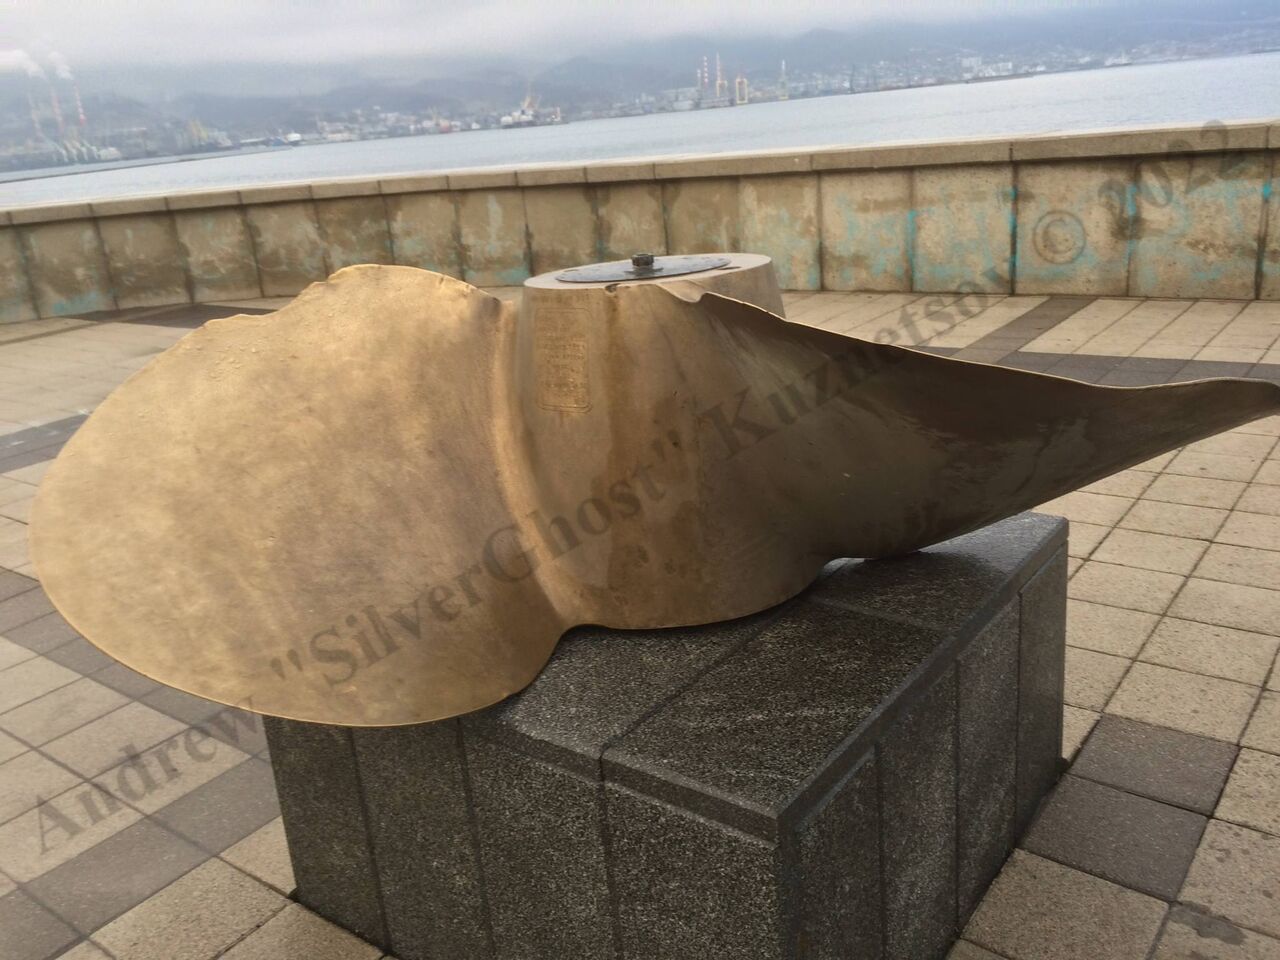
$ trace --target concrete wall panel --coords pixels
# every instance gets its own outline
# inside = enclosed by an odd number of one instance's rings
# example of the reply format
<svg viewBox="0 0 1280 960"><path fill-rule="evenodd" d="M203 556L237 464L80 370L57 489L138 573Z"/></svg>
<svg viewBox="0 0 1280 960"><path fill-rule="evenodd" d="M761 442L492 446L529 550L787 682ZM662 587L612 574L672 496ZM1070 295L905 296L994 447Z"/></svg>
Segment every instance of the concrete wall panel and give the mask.
<svg viewBox="0 0 1280 960"><path fill-rule="evenodd" d="M668 182L663 184L663 199L667 229L668 253L681 255L742 250L739 214L739 186L736 178Z"/></svg>
<svg viewBox="0 0 1280 960"><path fill-rule="evenodd" d="M170 213L165 212L109 217L99 219L99 229L113 285L117 308L124 309L191 302L185 262Z"/></svg>
<svg viewBox="0 0 1280 960"><path fill-rule="evenodd" d="M365 195L315 201L316 213L326 245L329 271L333 272L346 266L365 263L390 264L393 260L386 211L382 197Z"/></svg>
<svg viewBox="0 0 1280 960"><path fill-rule="evenodd" d="M529 187L524 192L524 203L528 224L533 274L596 262L598 254L596 215L586 185Z"/></svg>
<svg viewBox="0 0 1280 960"><path fill-rule="evenodd" d="M21 238L25 248L30 281L40 316L66 316L113 309L115 305L106 262L96 225L92 220L72 220L43 223L21 228Z"/></svg>
<svg viewBox="0 0 1280 960"><path fill-rule="evenodd" d="M1136 196L1135 242L1131 258L1129 292L1131 296L1235 298L1251 298L1255 290L1265 185L1268 181L1270 162L1265 152L1226 154L1204 154L1141 161Z"/></svg>
<svg viewBox="0 0 1280 960"><path fill-rule="evenodd" d="M1013 205L1012 165L999 165L922 168L914 172L914 241L912 249L914 288L920 292L1009 292Z"/></svg>
<svg viewBox="0 0 1280 960"><path fill-rule="evenodd" d="M463 275L458 224L457 196L451 193L429 192L386 196L387 214L396 263L434 271L458 278Z"/></svg>
<svg viewBox="0 0 1280 960"><path fill-rule="evenodd" d="M1277 152L1269 154L1271 166L1270 175L1265 191L1267 199L1266 210L1266 243L1261 262L1261 274L1259 280L1259 294L1261 298L1271 300L1280 300L1280 193L1277 192L1280 187L1280 162L1277 162ZM1275 128L1280 135L1280 124Z"/></svg>
<svg viewBox="0 0 1280 960"><path fill-rule="evenodd" d="M818 290L822 286L819 250L818 178L816 174L745 177L741 180L739 197L742 247L748 252L763 254L772 257L780 288L786 290Z"/></svg>
<svg viewBox="0 0 1280 960"><path fill-rule="evenodd" d="M530 276L530 263L527 238L527 229L522 191L513 187L462 191L459 210L464 280L479 286L518 285Z"/></svg>
<svg viewBox="0 0 1280 960"><path fill-rule="evenodd" d="M0 323L9 323L30 320L37 316L35 304L28 280L16 230L6 228L0 230Z"/></svg>
<svg viewBox="0 0 1280 960"><path fill-rule="evenodd" d="M911 175L909 171L862 172L823 174L821 180L822 287L828 290L860 290L894 292L910 290L909 213L911 205Z"/></svg>
<svg viewBox="0 0 1280 960"><path fill-rule="evenodd" d="M1023 164L1018 168L1016 289L1019 294L1074 294L1100 296L1124 296L1127 292L1134 164L1127 160L1109 161L1077 161Z"/></svg>
<svg viewBox="0 0 1280 960"><path fill-rule="evenodd" d="M282 203L248 206L246 210L257 254L263 295L269 297L295 295L312 282L324 280L329 271L312 201L294 201Z"/></svg>
<svg viewBox="0 0 1280 960"><path fill-rule="evenodd" d="M595 199L600 235L600 258L605 261L630 258L634 253L649 252L659 255L667 253L666 229L662 204L662 190L659 184L643 182L595 186Z"/></svg>
<svg viewBox="0 0 1280 960"><path fill-rule="evenodd" d="M240 208L222 208L182 210L174 213L176 233L186 259L193 297L196 302L251 299L262 296L252 242L244 210Z"/></svg>

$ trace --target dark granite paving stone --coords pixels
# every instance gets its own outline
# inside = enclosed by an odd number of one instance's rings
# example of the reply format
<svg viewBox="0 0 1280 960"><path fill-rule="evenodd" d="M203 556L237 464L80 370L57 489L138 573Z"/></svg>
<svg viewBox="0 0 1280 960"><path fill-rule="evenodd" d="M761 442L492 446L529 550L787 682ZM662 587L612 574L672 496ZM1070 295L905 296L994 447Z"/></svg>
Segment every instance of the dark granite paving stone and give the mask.
<svg viewBox="0 0 1280 960"><path fill-rule="evenodd" d="M829 756L945 639L940 632L804 599L787 610L733 656L698 678L658 713L627 732L604 755L607 777L765 837L774 833L778 814L788 807L813 772L824 767L836 778L844 771L829 767ZM860 749L850 763L866 752Z"/></svg>
<svg viewBox="0 0 1280 960"><path fill-rule="evenodd" d="M1236 756L1235 745L1107 714L1099 721L1071 769L1073 775L1106 784L1132 793L1208 815L1213 813Z"/></svg>
<svg viewBox="0 0 1280 960"><path fill-rule="evenodd" d="M1144 357L1127 357L1122 360L1117 369L1124 371L1130 370L1153 374L1169 375L1175 373L1186 365L1187 361L1183 359L1153 358Z"/></svg>
<svg viewBox="0 0 1280 960"><path fill-rule="evenodd" d="M1065 638L1067 559L1065 547L1059 547L1052 560L1045 564L1023 588L1020 597L1020 626L1018 704L1017 793L1015 833L1020 836L1033 817L1041 799L1058 779L1062 765L1063 700L1065 679Z"/></svg>
<svg viewBox="0 0 1280 960"><path fill-rule="evenodd" d="M460 724L454 720L403 727L355 730L354 737L358 766L368 809L371 834L392 952L402 960L433 960L446 957L487 958L493 955L486 896L483 888L478 843L472 824Z"/></svg>
<svg viewBox="0 0 1280 960"><path fill-rule="evenodd" d="M133 907L207 859L207 854L175 834L148 820L142 820L105 840L76 857L30 882L27 889L82 933L88 934Z"/></svg>
<svg viewBox="0 0 1280 960"><path fill-rule="evenodd" d="M1125 358L1109 356L1072 354L1063 359L1058 363L1049 368L1049 372L1056 375L1077 378L1083 378L1083 374L1096 375L1102 375L1118 368Z"/></svg>
<svg viewBox="0 0 1280 960"><path fill-rule="evenodd" d="M38 584L36 580L7 570L0 569L0 601L5 601L35 588Z"/></svg>
<svg viewBox="0 0 1280 960"><path fill-rule="evenodd" d="M159 689L162 685L134 671L123 664L117 662L92 674L93 679L132 698L139 698L154 690Z"/></svg>
<svg viewBox="0 0 1280 960"><path fill-rule="evenodd" d="M356 764L352 729L273 718L263 718L272 748L274 773L297 886L296 899L305 906L386 950L388 945L369 828Z"/></svg>
<svg viewBox="0 0 1280 960"><path fill-rule="evenodd" d="M956 724L956 673L953 667L893 728L879 748L877 764L881 781L881 806L886 960L941 960L957 933Z"/></svg>
<svg viewBox="0 0 1280 960"><path fill-rule="evenodd" d="M984 336L959 352L958 356L963 359L980 360L985 352L999 351L1010 352L1018 350L1054 327L1092 302L1095 298L1074 296L1052 296L1008 323Z"/></svg>
<svg viewBox="0 0 1280 960"><path fill-rule="evenodd" d="M91 674L115 662L113 659L81 637L77 637L48 651L45 655L48 659L86 675Z"/></svg>
<svg viewBox="0 0 1280 960"><path fill-rule="evenodd" d="M1033 372L1047 372L1057 361L1057 355L1049 354L1026 353L1014 352L1002 359L1000 365L1007 367Z"/></svg>
<svg viewBox="0 0 1280 960"><path fill-rule="evenodd" d="M864 758L833 792L826 803L799 826L798 852L801 890L801 935L813 957L881 957L883 948L882 916L883 904L879 850L880 829L876 767L873 753Z"/></svg>
<svg viewBox="0 0 1280 960"><path fill-rule="evenodd" d="M1013 847L1015 835L1018 711L1019 603L1014 599L961 656L958 675L957 898L961 926L967 920Z"/></svg>
<svg viewBox="0 0 1280 960"><path fill-rule="evenodd" d="M12 630L53 612L54 609L43 589L38 587L18 594L0 603L0 633L9 636Z"/></svg>
<svg viewBox="0 0 1280 960"><path fill-rule="evenodd" d="M1251 368L1248 377L1267 380L1274 383L1280 383L1280 364L1268 364L1260 363Z"/></svg>
<svg viewBox="0 0 1280 960"><path fill-rule="evenodd" d="M1256 364L1246 363L1190 360L1173 376L1180 380L1193 379L1203 379L1223 377L1247 377Z"/></svg>
<svg viewBox="0 0 1280 960"><path fill-rule="evenodd" d="M1069 775L1063 779L1021 844L1031 852L1167 901L1175 899L1186 876L1207 821L1200 815Z"/></svg>
<svg viewBox="0 0 1280 960"><path fill-rule="evenodd" d="M694 957L721 960L783 960L779 929L782 906L774 872L776 853L771 844L611 784L605 788L622 957L649 960L689 960Z"/></svg>
<svg viewBox="0 0 1280 960"><path fill-rule="evenodd" d="M67 924L20 890L15 890L0 899L0 956L5 960L46 960L80 939L79 935Z"/></svg>
<svg viewBox="0 0 1280 960"><path fill-rule="evenodd" d="M1167 382L1169 374L1154 373L1137 370L1118 369L1107 374L1098 381L1102 385L1112 386L1135 387L1155 385Z"/></svg>
<svg viewBox="0 0 1280 960"><path fill-rule="evenodd" d="M476 736L466 736L465 744L495 955L503 960L525 957L551 957L580 960L606 960L614 955L611 903L604 837L605 808L599 782ZM666 882L680 884L678 875L670 874ZM528 881L537 876L537 886Z"/></svg>
<svg viewBox="0 0 1280 960"><path fill-rule="evenodd" d="M141 697L142 702L153 708L190 725L202 725L212 716L227 708L223 705L187 693L172 687L163 685Z"/></svg>
<svg viewBox="0 0 1280 960"><path fill-rule="evenodd" d="M46 653L56 648L79 638L79 634L74 631L57 612L47 614L20 626L4 631L5 637L37 653Z"/></svg>
<svg viewBox="0 0 1280 960"><path fill-rule="evenodd" d="M250 834L279 815L280 811L270 765L251 757L157 811L154 818L211 853L219 853Z"/></svg>
<svg viewBox="0 0 1280 960"><path fill-rule="evenodd" d="M599 757L607 744L725 655L761 631L773 612L703 628L644 631L616 631L591 628L575 630L562 639L536 684L496 706L463 717L463 726L526 751L540 752L546 759L572 766L588 777L596 777Z"/></svg>

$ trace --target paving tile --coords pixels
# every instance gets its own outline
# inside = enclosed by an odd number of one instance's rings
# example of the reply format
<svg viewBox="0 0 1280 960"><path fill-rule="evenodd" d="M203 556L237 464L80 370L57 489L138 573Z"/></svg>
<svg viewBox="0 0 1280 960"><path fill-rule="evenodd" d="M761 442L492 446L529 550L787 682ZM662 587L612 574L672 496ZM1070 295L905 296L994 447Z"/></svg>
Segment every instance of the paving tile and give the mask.
<svg viewBox="0 0 1280 960"><path fill-rule="evenodd" d="M22 891L14 891L0 899L0 957L4 960L46 960L79 938L74 930Z"/></svg>
<svg viewBox="0 0 1280 960"><path fill-rule="evenodd" d="M1228 431L1190 444L1184 449L1199 453L1226 455L1261 459L1265 459L1277 443L1275 438L1263 435L1242 433Z"/></svg>
<svg viewBox="0 0 1280 960"><path fill-rule="evenodd" d="M1191 573L1208 547L1206 541L1126 529L1115 529L1091 555L1094 560L1151 570L1185 575Z"/></svg>
<svg viewBox="0 0 1280 960"><path fill-rule="evenodd" d="M6 631L6 635L9 639L38 653L45 653L77 638L79 634L74 631L57 612L44 615L19 627Z"/></svg>
<svg viewBox="0 0 1280 960"><path fill-rule="evenodd" d="M1185 450L1177 454L1166 468L1166 472L1187 476L1239 481L1250 481L1258 471L1262 461L1251 458L1200 453L1193 451Z"/></svg>
<svg viewBox="0 0 1280 960"><path fill-rule="evenodd" d="M214 859L204 863L98 931L93 938L114 955L132 960L207 960L225 949L287 905L287 901L279 894L220 860Z"/></svg>
<svg viewBox="0 0 1280 960"><path fill-rule="evenodd" d="M38 656L0 671L0 712L4 712L77 680L80 675L67 668Z"/></svg>
<svg viewBox="0 0 1280 960"><path fill-rule="evenodd" d="M241 709L219 705L218 710L201 723L200 727L214 737L248 753L260 753L267 748L267 743L263 721L260 715Z"/></svg>
<svg viewBox="0 0 1280 960"><path fill-rule="evenodd" d="M1195 539L1211 540L1227 517L1228 510L1149 500L1139 500L1120 523L1121 528Z"/></svg>
<svg viewBox="0 0 1280 960"><path fill-rule="evenodd" d="M0 670L32 658L36 654L27 648L14 643L0 636Z"/></svg>
<svg viewBox="0 0 1280 960"><path fill-rule="evenodd" d="M1089 710L1064 704L1063 713L1063 757L1069 760L1074 758L1101 717L1099 713Z"/></svg>
<svg viewBox="0 0 1280 960"><path fill-rule="evenodd" d="M92 678L130 697L136 698L162 687L160 684L136 672L120 663L113 663L112 665L94 673Z"/></svg>
<svg viewBox="0 0 1280 960"><path fill-rule="evenodd" d="M1113 496L1082 491L1074 491L1038 507L1038 512L1064 516L1074 523L1078 522L1109 526L1114 526L1134 502L1131 498Z"/></svg>
<svg viewBox="0 0 1280 960"><path fill-rule="evenodd" d="M1167 907L1161 901L1023 851L1015 851L964 931L964 938L1013 960L1144 960L1157 935Z"/></svg>
<svg viewBox="0 0 1280 960"><path fill-rule="evenodd" d="M1272 835L1280 834L1280 756L1242 747L1215 812L1216 818L1244 825Z"/></svg>
<svg viewBox="0 0 1280 960"><path fill-rule="evenodd" d="M1238 546L1221 543L1212 543L1194 572L1198 578L1266 588L1273 588L1280 584L1280 552L1244 546Z"/></svg>
<svg viewBox="0 0 1280 960"><path fill-rule="evenodd" d="M1102 711L1130 665L1127 659L1068 646L1065 657L1065 700L1068 704L1097 712Z"/></svg>
<svg viewBox="0 0 1280 960"><path fill-rule="evenodd" d="M1086 559L1112 529L1108 526L1078 522L1071 522L1068 537L1068 552L1070 556Z"/></svg>
<svg viewBox="0 0 1280 960"><path fill-rule="evenodd" d="M1082 492L1095 493L1132 499L1141 496L1151 484L1155 478L1151 473L1137 470L1124 470L1081 488Z"/></svg>
<svg viewBox="0 0 1280 960"><path fill-rule="evenodd" d="M52 612L54 608L43 590L37 587L0 602L0 633L13 639L10 635L13 629Z"/></svg>
<svg viewBox="0 0 1280 960"><path fill-rule="evenodd" d="M86 940L59 955L57 960L114 960L107 953L90 941Z"/></svg>
<svg viewBox="0 0 1280 960"><path fill-rule="evenodd" d="M1249 486L1235 505L1236 509L1246 512L1273 516L1280 516L1280 487L1261 483L1256 483Z"/></svg>
<svg viewBox="0 0 1280 960"><path fill-rule="evenodd" d="M42 799L54 796L81 782L81 778L36 751L28 751L0 765L0 824L34 808Z"/></svg>
<svg viewBox="0 0 1280 960"><path fill-rule="evenodd" d="M1230 514L1215 538L1218 542L1273 551L1280 551L1280 516L1276 516L1235 511Z"/></svg>
<svg viewBox="0 0 1280 960"><path fill-rule="evenodd" d="M1264 684L1280 646L1280 638L1209 624L1166 617L1161 620L1139 656L1142 661L1258 686Z"/></svg>
<svg viewBox="0 0 1280 960"><path fill-rule="evenodd" d="M1273 690L1268 690L1263 692L1241 741L1241 745L1280 755L1280 694Z"/></svg>
<svg viewBox="0 0 1280 960"><path fill-rule="evenodd" d="M74 670L83 675L90 674L114 662L113 659L82 637L78 637L45 653L46 658Z"/></svg>
<svg viewBox="0 0 1280 960"><path fill-rule="evenodd" d="M1067 559L1067 569L1068 579L1075 574L1084 563L1083 559L1069 555Z"/></svg>
<svg viewBox="0 0 1280 960"><path fill-rule="evenodd" d="M1194 578L1189 579L1169 610L1170 616L1231 627L1252 632L1280 636L1280 591L1244 585Z"/></svg>
<svg viewBox="0 0 1280 960"><path fill-rule="evenodd" d="M1107 712L1160 726L1234 743L1242 734L1260 692L1258 688L1225 680L1185 672L1147 663L1135 662L1107 705Z"/></svg>
<svg viewBox="0 0 1280 960"><path fill-rule="evenodd" d="M290 904L222 956L222 960L376 960L382 955L380 949L371 945L295 903Z"/></svg>
<svg viewBox="0 0 1280 960"><path fill-rule="evenodd" d="M1255 932L1245 930L1222 918L1202 913L1182 905L1175 905L1171 910L1152 960L1280 960L1280 942Z"/></svg>
<svg viewBox="0 0 1280 960"><path fill-rule="evenodd" d="M55 868L137 821L141 815L115 797L105 794L90 784L80 784L61 794L47 799L37 807L0 826L0 869L14 879L25 883Z"/></svg>
<svg viewBox="0 0 1280 960"><path fill-rule="evenodd" d="M1068 593L1070 598L1152 613L1163 613L1183 584L1183 577L1175 574L1133 568L1089 560L1069 582Z"/></svg>
<svg viewBox="0 0 1280 960"><path fill-rule="evenodd" d="M87 777L93 777L121 763L122 757L135 754L183 732L184 724L139 703L130 703L44 745L45 752Z"/></svg>
<svg viewBox="0 0 1280 960"><path fill-rule="evenodd" d="M1129 658L1135 658L1160 619L1158 615L1079 600L1067 600L1067 641L1069 645Z"/></svg>
<svg viewBox="0 0 1280 960"><path fill-rule="evenodd" d="M1098 723L1071 769L1073 775L1102 783L1130 793L1207 815L1213 812L1236 756L1235 745L1106 714Z"/></svg>
<svg viewBox="0 0 1280 960"><path fill-rule="evenodd" d="M1182 901L1273 937L1280 936L1280 839L1251 829L1217 820L1210 820L1180 895Z"/></svg>
<svg viewBox="0 0 1280 960"><path fill-rule="evenodd" d="M0 732L0 763L3 763L24 752L28 749L27 745L17 740L5 733Z"/></svg>
<svg viewBox="0 0 1280 960"><path fill-rule="evenodd" d="M153 813L183 797L247 759L246 754L209 736L197 728L187 728L179 734L166 737L154 744L128 753L127 758L93 779L99 786L127 800L130 804L144 813ZM125 753L122 749L115 754L116 761ZM209 811L212 818L219 817L219 811Z"/></svg>
<svg viewBox="0 0 1280 960"><path fill-rule="evenodd" d="M219 853L280 815L273 775L269 765L255 758L247 758L181 798L155 811L154 818L213 853ZM221 744L222 751L233 751L231 747Z"/></svg>
<svg viewBox="0 0 1280 960"><path fill-rule="evenodd" d="M1204 816L1070 775L1062 779L1021 843L1030 852L1165 900L1176 898L1191 863L1206 822Z"/></svg>
<svg viewBox="0 0 1280 960"><path fill-rule="evenodd" d="M246 872L288 896L296 885L284 830L282 818L277 817L223 852L221 857Z"/></svg>
<svg viewBox="0 0 1280 960"><path fill-rule="evenodd" d="M121 694L89 678L83 678L0 715L0 728L11 733L36 746L46 743L126 704L129 700Z"/></svg>
<svg viewBox="0 0 1280 960"><path fill-rule="evenodd" d="M86 935L149 897L206 859L207 854L157 824L145 820L134 824L31 882L27 887L38 899Z"/></svg>
<svg viewBox="0 0 1280 960"><path fill-rule="evenodd" d="M8 571L0 570L0 601L4 601L35 588L38 584L37 580Z"/></svg>
<svg viewBox="0 0 1280 960"><path fill-rule="evenodd" d="M172 687L162 686L141 698L142 702L153 708L190 725L200 724L214 714L226 708L222 705L187 693Z"/></svg>
<svg viewBox="0 0 1280 960"><path fill-rule="evenodd" d="M1249 486L1245 482L1165 473L1157 476L1142 494L1142 499L1206 507L1230 509L1235 506Z"/></svg>
<svg viewBox="0 0 1280 960"><path fill-rule="evenodd" d="M1160 473L1171 463L1175 456L1177 451L1170 451L1138 464L1130 469L1147 472Z"/></svg>

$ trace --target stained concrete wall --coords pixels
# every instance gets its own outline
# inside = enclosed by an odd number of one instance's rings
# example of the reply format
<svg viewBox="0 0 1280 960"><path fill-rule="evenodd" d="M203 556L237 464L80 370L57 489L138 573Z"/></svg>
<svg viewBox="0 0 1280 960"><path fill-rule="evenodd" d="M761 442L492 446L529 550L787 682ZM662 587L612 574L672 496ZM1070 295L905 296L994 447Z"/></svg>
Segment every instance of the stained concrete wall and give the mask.
<svg viewBox="0 0 1280 960"><path fill-rule="evenodd" d="M292 295L344 265L364 262L405 264L444 272L480 285L516 285L532 274L645 250L661 254L743 249L772 256L784 289L1280 299L1280 199L1274 191L1280 124L1260 122L947 142L455 172L409 177L321 182L0 211L0 322L152 305Z"/></svg>

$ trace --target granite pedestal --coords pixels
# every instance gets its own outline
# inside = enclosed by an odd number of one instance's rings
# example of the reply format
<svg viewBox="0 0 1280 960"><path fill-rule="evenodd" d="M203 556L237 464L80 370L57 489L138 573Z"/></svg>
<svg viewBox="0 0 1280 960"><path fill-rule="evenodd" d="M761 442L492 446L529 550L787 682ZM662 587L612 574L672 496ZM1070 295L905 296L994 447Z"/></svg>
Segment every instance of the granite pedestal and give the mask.
<svg viewBox="0 0 1280 960"><path fill-rule="evenodd" d="M527 691L489 710L444 722L402 728L346 729L272 719L267 728L300 902L405 960L652 960L806 958L925 960L942 958L1060 771L1066 571L1066 522L1025 514L911 556L889 561L833 563L814 587L787 604L747 619L705 628L632 633L583 629L567 636L541 677Z"/></svg>

